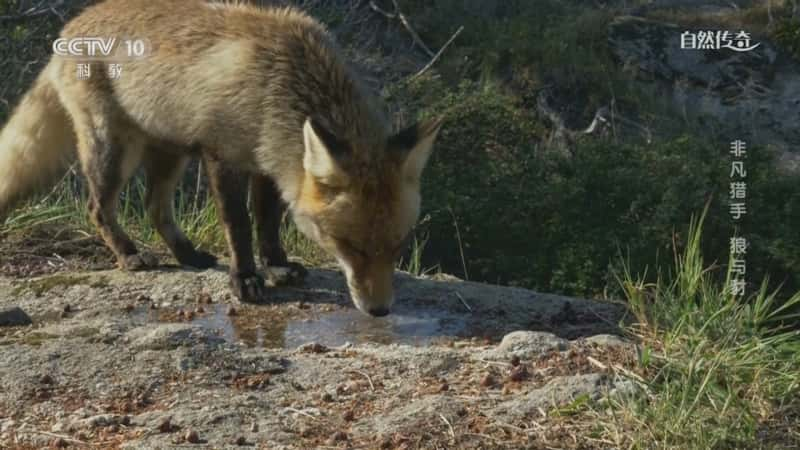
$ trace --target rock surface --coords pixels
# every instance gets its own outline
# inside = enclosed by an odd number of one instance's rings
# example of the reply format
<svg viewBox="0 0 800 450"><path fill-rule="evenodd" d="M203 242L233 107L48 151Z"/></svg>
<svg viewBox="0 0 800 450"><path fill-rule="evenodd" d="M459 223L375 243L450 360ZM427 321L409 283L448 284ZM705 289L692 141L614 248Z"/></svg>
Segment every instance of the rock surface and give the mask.
<svg viewBox="0 0 800 450"><path fill-rule="evenodd" d="M396 279L398 303L392 315L379 319L364 317L351 306L340 274L328 270L312 270L302 287L272 289L273 301L267 305L242 305L229 298L225 269L198 272L165 269L138 273L107 271L57 274L35 279L0 279L0 309L18 305L30 313L34 325L3 328L0 337L0 447L38 448L52 445L54 433L67 444L86 443L100 447L143 448L232 448L244 445L273 449L316 448L322 446L364 448L516 448L534 446L543 435L538 428L524 431L533 418L546 430L551 411L628 388L604 367L633 361L634 351L611 337L585 338L614 332L622 311L615 305L466 282L449 277L418 279L400 273ZM236 316L227 314L230 306L237 308Z"/></svg>
<svg viewBox="0 0 800 450"><path fill-rule="evenodd" d="M800 102L800 65L762 36L752 35L752 43L760 43L756 49L744 53L728 50L689 50L681 48L681 33L702 31L696 26L685 26L634 16L620 16L610 25L608 37L610 48L619 61L635 73L639 80L658 97L667 99L674 109L689 120L705 124L730 140L739 139L748 141L755 146L776 148L781 156L783 169L794 170L800 169L800 154L796 150L800 144L800 131L796 125L799 117L798 106ZM701 11L692 1L692 6L684 5L691 14L705 14L708 24L713 24L718 16L736 10L729 6L707 1ZM684 2L658 2L646 8L647 13L659 8L680 7ZM742 30L709 25L701 30L719 30L737 33ZM645 9L637 11L643 14Z"/></svg>

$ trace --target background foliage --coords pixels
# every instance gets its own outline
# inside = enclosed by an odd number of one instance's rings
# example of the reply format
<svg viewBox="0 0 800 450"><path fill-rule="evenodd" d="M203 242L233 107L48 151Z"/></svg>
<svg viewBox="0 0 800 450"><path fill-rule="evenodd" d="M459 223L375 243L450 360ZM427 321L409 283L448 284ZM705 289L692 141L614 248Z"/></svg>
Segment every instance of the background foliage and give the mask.
<svg viewBox="0 0 800 450"><path fill-rule="evenodd" d="M366 2L338 0L334 2L301 1L330 25L397 113L407 120L445 113L447 121L424 181L424 220L418 241L425 242L422 267L435 266L470 279L511 284L575 295L614 295L617 284L611 274L622 256L636 273L671 260L673 243L679 250L686 240L684 229L691 215L709 205L703 251L708 258L724 264L728 255L728 240L736 230L753 243L748 256L749 279L770 273L774 281L800 288L800 177L775 170L775 155L753 143L748 153L748 216L735 225L727 212L729 158L726 139L694 124L678 121L674 112L639 87L610 54L605 31L615 12L612 7L588 7L584 1L523 1L409 0L398 2L423 40L436 50L463 24L464 30L433 69L418 77L412 75L429 59L410 38L400 23L375 13ZM52 12L29 17L25 14L40 3L20 0L0 0L0 100L0 119L4 122L10 109L44 63L59 28L88 1L55 2ZM554 123L536 105L544 92L568 128L585 128L597 110L606 104L635 118L644 125L669 130L650 141L619 129L603 135L579 136L566 146L553 144ZM203 188L195 192L197 172L190 171L179 201L191 234L208 246L222 250L222 240ZM126 192L128 224L139 230L139 239L158 242L140 212L141 185ZM288 226L284 235L293 252L317 262L324 256ZM787 21L776 29L777 42L796 52L796 26ZM57 221L88 227L77 206L60 215ZM64 184L80 196L75 183ZM32 224L18 218L10 225ZM389 11L392 3L376 2Z"/></svg>

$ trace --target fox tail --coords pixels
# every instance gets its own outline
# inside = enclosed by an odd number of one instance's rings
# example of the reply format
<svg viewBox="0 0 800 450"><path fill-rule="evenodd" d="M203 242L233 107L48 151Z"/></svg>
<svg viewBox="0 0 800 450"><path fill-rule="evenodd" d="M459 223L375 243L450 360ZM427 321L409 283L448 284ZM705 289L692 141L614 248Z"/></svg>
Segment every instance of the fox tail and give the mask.
<svg viewBox="0 0 800 450"><path fill-rule="evenodd" d="M48 76L46 68L36 80L31 88L24 96L0 134L0 219L9 212L12 207L38 190L53 185L66 170L74 156L75 138L71 121L59 98L58 93Z"/></svg>

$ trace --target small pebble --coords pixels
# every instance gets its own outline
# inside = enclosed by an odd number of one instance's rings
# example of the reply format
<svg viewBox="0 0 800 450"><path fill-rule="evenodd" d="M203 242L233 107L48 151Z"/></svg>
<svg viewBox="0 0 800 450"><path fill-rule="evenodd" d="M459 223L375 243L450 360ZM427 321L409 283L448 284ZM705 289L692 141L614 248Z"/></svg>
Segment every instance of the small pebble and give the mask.
<svg viewBox="0 0 800 450"><path fill-rule="evenodd" d="M196 444L200 442L200 440L199 436L197 432L192 430L187 430L187 431L184 436L185 441L189 443Z"/></svg>
<svg viewBox="0 0 800 450"><path fill-rule="evenodd" d="M204 291L199 294L197 298L197 302L203 304L209 304L213 303L211 295L207 292Z"/></svg>
<svg viewBox="0 0 800 450"><path fill-rule="evenodd" d="M528 376L528 372L525 366L518 366L513 368L511 372L509 377L511 381L519 382L525 380Z"/></svg>
<svg viewBox="0 0 800 450"><path fill-rule="evenodd" d="M172 418L168 417L164 419L161 422L158 427L158 431L162 433L167 433L172 431L173 427L171 423L171 419Z"/></svg>
<svg viewBox="0 0 800 450"><path fill-rule="evenodd" d="M330 444L334 445L339 442L348 440L348 436L345 432L341 431L337 431L330 437L329 442Z"/></svg>

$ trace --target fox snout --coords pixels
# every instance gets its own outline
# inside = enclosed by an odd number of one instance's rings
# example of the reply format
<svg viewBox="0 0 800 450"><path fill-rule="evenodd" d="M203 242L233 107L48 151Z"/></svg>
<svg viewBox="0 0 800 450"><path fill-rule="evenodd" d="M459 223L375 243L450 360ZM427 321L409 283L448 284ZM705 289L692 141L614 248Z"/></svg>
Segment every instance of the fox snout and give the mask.
<svg viewBox="0 0 800 450"><path fill-rule="evenodd" d="M369 267L365 270L354 271L345 264L343 264L348 286L353 303L359 310L372 316L379 317L388 315L394 302L393 280L394 268L392 264Z"/></svg>
<svg viewBox="0 0 800 450"><path fill-rule="evenodd" d="M337 259L345 274L352 301L359 310L373 316L387 316L394 301L393 285L394 265L406 246L420 211L420 177L431 152L434 140L442 123L441 117L414 125L390 136L385 128L366 138L359 133L346 133L314 117L308 117L303 126L304 157L303 162L304 173L296 200L290 206L295 222L300 230Z"/></svg>

